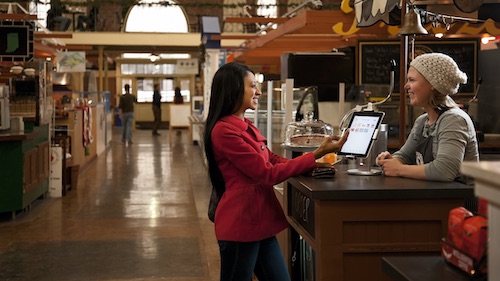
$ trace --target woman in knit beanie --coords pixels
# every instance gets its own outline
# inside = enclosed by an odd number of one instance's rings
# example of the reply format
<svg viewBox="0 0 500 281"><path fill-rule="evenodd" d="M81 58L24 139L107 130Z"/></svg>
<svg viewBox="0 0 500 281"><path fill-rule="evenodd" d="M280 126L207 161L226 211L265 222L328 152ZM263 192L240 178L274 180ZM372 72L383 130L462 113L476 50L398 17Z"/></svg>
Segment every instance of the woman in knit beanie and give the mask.
<svg viewBox="0 0 500 281"><path fill-rule="evenodd" d="M407 76L407 81L404 87L409 97L411 106L423 107L425 113L418 117L415 122L407 141L400 150L391 155L389 152L383 152L377 156L377 165L381 166L386 176L398 176L419 179L442 181L464 180L460 174L460 166L463 161L478 161L479 157L475 129L472 121L468 114L459 108L450 96L457 93L460 84L464 84L468 81L466 74L460 70L457 64L450 56L439 53L430 53L418 56L410 64Z"/></svg>

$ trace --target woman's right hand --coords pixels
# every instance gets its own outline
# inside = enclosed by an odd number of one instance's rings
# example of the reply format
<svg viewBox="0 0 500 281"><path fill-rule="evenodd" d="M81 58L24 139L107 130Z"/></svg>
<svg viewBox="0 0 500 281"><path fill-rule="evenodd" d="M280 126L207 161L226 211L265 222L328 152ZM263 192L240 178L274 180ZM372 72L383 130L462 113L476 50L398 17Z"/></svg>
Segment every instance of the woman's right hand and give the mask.
<svg viewBox="0 0 500 281"><path fill-rule="evenodd" d="M313 153L315 157L315 159L319 159L320 158L326 154L334 152L338 152L346 141L350 130L346 130L346 131L341 137L337 136L330 136L325 139L320 145L318 148L313 151Z"/></svg>
<svg viewBox="0 0 500 281"><path fill-rule="evenodd" d="M378 155L376 159L376 163L378 166L382 166L381 160L390 159L392 159L393 158L391 153L387 152L389 151L386 151L382 152Z"/></svg>

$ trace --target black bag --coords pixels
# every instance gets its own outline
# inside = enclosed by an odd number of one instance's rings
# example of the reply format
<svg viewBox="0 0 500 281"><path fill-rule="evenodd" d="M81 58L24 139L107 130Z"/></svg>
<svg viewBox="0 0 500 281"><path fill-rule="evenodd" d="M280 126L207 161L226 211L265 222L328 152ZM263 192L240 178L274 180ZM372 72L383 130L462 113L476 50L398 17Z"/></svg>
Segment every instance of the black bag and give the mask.
<svg viewBox="0 0 500 281"><path fill-rule="evenodd" d="M218 196L216 191L215 188L212 188L209 204L208 209L208 217L210 220L210 221L214 222L216 209L222 196Z"/></svg>

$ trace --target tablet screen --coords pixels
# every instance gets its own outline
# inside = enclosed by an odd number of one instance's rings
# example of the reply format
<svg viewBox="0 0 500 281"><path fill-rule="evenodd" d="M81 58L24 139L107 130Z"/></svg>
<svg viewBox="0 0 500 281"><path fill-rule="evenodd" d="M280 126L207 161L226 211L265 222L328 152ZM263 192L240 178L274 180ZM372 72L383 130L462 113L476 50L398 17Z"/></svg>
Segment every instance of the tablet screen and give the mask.
<svg viewBox="0 0 500 281"><path fill-rule="evenodd" d="M352 117L348 128L350 130L348 138L346 142L343 146L339 154L348 155L352 155L357 157L366 158L370 150L371 146L373 142L376 137L375 134L383 118L384 114L383 112L355 112Z"/></svg>

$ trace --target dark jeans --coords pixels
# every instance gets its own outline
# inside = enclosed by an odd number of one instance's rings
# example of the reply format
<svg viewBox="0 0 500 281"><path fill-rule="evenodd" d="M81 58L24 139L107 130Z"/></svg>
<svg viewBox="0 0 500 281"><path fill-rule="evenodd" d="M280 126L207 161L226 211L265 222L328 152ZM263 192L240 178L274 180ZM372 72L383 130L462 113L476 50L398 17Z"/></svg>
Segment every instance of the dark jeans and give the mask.
<svg viewBox="0 0 500 281"><path fill-rule="evenodd" d="M154 123L153 126L153 133L157 133L158 130L160 126L161 120L161 107L157 106L153 106Z"/></svg>
<svg viewBox="0 0 500 281"><path fill-rule="evenodd" d="M221 264L221 270L220 281L251 281L252 277L252 273L255 273L259 281L290 281L290 276L278 243L276 237L272 237L260 241L250 242L218 241L220 250Z"/></svg>

